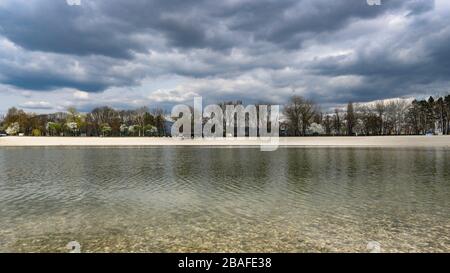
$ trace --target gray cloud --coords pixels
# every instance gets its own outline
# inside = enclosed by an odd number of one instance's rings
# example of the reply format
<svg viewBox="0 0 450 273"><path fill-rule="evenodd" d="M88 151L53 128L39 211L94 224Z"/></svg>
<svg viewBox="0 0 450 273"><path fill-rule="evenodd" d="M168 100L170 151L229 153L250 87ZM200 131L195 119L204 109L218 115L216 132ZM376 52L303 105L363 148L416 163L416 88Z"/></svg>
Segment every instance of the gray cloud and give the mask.
<svg viewBox="0 0 450 273"><path fill-rule="evenodd" d="M139 44L132 41L129 36L130 28L125 27L123 23L112 18L105 17L95 12L94 8L86 4L82 6L69 6L64 1L42 0L37 1L33 0L25 2L7 1L6 7L0 8L0 20L2 27L0 33L15 43L27 49L77 55L102 55L120 58L131 57L131 51L143 49Z"/></svg>
<svg viewBox="0 0 450 273"><path fill-rule="evenodd" d="M300 0L216 1L186 0L160 1L84 0L81 6L68 6L64 0L4 0L0 5L0 41L5 45L0 50L0 82L21 90L36 91L75 89L90 92L108 92L112 88L129 89L162 78L182 77L183 82L166 89L149 89L148 93L161 95L160 103L170 103L175 89L178 95L194 93L216 100L237 98L249 101L270 100L280 102L295 91L323 103L341 103L348 100L361 101L420 93L420 88L445 88L450 70L450 51L449 6L445 5L438 10L433 0L382 0L383 6L368 6L365 0ZM89 105L102 104L90 101Z"/></svg>

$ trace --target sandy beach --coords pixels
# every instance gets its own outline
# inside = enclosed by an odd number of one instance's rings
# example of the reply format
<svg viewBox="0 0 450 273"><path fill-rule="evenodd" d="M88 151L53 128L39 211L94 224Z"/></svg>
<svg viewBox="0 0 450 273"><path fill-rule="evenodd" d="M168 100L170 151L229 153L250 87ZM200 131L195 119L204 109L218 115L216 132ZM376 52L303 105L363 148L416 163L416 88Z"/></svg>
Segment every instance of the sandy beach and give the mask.
<svg viewBox="0 0 450 273"><path fill-rule="evenodd" d="M0 147L22 147L45 146L231 146L260 146L268 143L266 140L242 138L226 139L190 139L135 137L108 138L92 137L0 137ZM293 147L297 146L310 147L443 147L450 148L450 136L375 136L373 137L290 137L279 138L278 145L282 147ZM277 144L277 141L271 144Z"/></svg>

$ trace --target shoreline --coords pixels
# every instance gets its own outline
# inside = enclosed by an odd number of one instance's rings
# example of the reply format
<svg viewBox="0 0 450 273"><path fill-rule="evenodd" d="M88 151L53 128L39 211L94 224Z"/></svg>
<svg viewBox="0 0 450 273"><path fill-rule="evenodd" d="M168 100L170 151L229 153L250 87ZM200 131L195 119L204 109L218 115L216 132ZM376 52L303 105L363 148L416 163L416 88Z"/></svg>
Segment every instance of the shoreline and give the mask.
<svg viewBox="0 0 450 273"><path fill-rule="evenodd" d="M421 147L450 148L450 136L372 136L350 137L341 136L337 137L327 136L322 137L280 137L278 143L260 139L237 138L229 139L186 139L145 137L0 137L0 147L40 147L63 146L79 147L86 146L99 146L108 147L121 146L125 147L140 146L186 146L225 147L229 146L234 147L270 145L277 145L280 147Z"/></svg>

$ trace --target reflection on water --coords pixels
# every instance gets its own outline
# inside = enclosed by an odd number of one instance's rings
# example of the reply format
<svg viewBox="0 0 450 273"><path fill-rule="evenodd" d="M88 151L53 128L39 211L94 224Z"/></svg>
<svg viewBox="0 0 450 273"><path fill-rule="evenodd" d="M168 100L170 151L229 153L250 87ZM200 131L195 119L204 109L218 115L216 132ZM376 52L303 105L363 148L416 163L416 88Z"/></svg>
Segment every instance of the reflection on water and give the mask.
<svg viewBox="0 0 450 273"><path fill-rule="evenodd" d="M65 247L69 241L79 241L86 252L300 252L366 251L367 242L378 241L385 252L450 252L450 149L398 149L298 148L280 149L274 152L262 152L256 148L157 148L1 148L0 156L0 251L49 252L67 251Z"/></svg>

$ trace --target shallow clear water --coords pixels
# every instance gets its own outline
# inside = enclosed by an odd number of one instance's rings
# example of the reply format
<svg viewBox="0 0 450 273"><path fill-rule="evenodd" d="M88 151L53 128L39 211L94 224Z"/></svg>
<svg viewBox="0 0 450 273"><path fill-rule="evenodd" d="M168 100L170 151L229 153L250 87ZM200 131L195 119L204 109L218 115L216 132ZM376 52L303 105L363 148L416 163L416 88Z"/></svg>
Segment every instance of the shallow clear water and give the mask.
<svg viewBox="0 0 450 273"><path fill-rule="evenodd" d="M272 152L263 152L250 148L164 148L0 148L0 252L64 252L68 241L79 241L84 252L302 252L366 251L368 241L379 241L384 252L450 252L450 150L443 149L317 148L287 148Z"/></svg>

